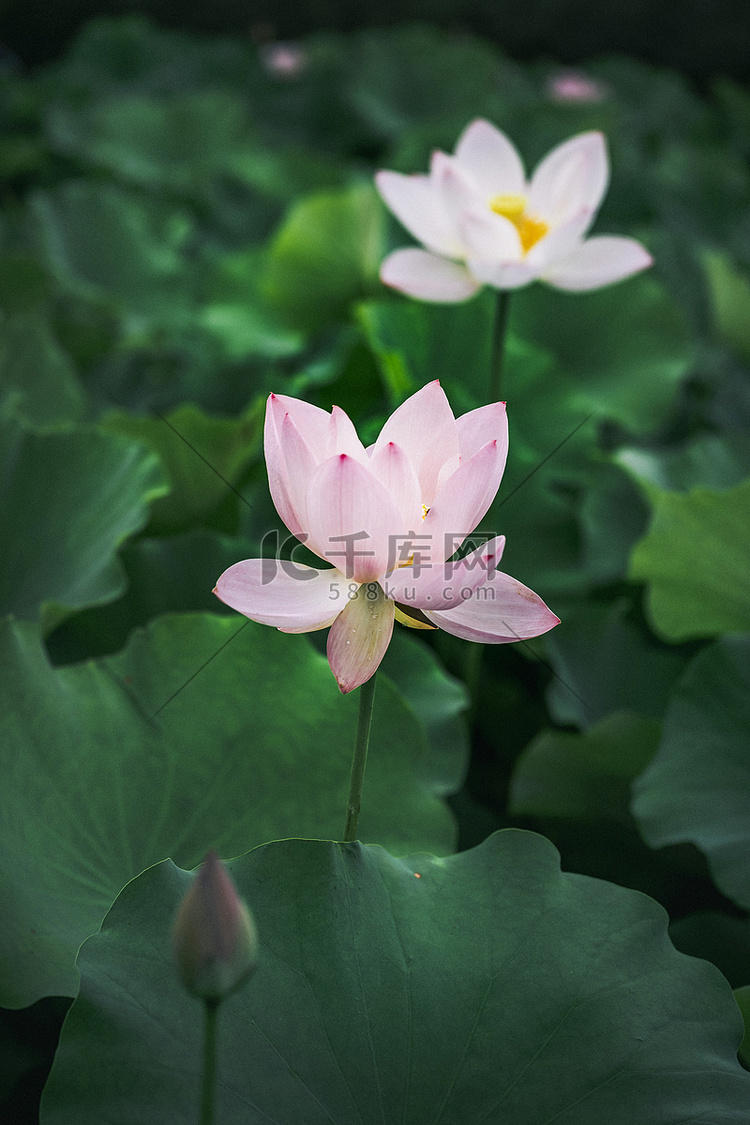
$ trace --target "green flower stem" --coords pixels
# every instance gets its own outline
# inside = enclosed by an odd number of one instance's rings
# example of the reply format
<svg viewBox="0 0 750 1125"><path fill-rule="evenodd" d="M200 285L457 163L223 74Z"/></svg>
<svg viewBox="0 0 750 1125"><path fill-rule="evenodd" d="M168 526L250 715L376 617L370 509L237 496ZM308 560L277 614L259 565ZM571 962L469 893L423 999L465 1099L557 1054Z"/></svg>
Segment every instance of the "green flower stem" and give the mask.
<svg viewBox="0 0 750 1125"><path fill-rule="evenodd" d="M377 672L370 679L359 687L359 712L351 772L350 785L343 839L346 843L356 840L362 793L368 750Z"/></svg>
<svg viewBox="0 0 750 1125"><path fill-rule="evenodd" d="M204 1048L202 1082L199 1125L213 1125L214 1119L216 1076L216 1069L217 1023L220 1000L205 1000L204 1005Z"/></svg>
<svg viewBox="0 0 750 1125"><path fill-rule="evenodd" d="M501 400L503 374L510 303L510 290L500 290L498 293L493 326L492 347L489 387L489 403L496 402ZM470 729L473 728L477 714L481 675L481 667L484 646L473 642L467 642L469 646L464 665L464 677L470 700L470 704L467 716Z"/></svg>
<svg viewBox="0 0 750 1125"><path fill-rule="evenodd" d="M489 402L495 402L500 400L505 351L505 346L510 300L510 291L501 289L498 293L493 332L489 395Z"/></svg>

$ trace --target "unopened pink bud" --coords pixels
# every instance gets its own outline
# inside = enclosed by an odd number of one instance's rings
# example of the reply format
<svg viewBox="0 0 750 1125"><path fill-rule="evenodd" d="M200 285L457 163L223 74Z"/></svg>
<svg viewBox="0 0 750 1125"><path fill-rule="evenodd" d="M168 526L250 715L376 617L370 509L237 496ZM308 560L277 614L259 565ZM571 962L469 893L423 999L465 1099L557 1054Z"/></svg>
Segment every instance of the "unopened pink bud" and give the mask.
<svg viewBox="0 0 750 1125"><path fill-rule="evenodd" d="M252 918L216 852L211 850L180 906L175 919L172 938L175 958L183 983L190 992L208 1001L220 1001L235 989L255 970L257 963L257 936Z"/></svg>

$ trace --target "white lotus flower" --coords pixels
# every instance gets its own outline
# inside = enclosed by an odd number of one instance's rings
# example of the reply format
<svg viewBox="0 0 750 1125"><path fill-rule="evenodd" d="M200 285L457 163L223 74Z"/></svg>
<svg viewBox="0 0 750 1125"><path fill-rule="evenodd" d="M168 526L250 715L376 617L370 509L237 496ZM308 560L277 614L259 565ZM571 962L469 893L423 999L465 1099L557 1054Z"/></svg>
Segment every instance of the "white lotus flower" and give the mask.
<svg viewBox="0 0 750 1125"><path fill-rule="evenodd" d="M595 289L625 278L649 266L653 259L635 239L608 235L585 238L605 194L610 174L604 136L597 131L580 134L554 148L539 164L528 182L521 159L511 141L487 120L472 121L460 137L454 155L434 152L429 175L407 175L385 170L375 176L378 189L387 206L425 249L411 248L394 251L381 263L381 281L414 297L436 302L456 302L472 297L485 283L501 290L520 288L538 278L562 290L579 291Z"/></svg>

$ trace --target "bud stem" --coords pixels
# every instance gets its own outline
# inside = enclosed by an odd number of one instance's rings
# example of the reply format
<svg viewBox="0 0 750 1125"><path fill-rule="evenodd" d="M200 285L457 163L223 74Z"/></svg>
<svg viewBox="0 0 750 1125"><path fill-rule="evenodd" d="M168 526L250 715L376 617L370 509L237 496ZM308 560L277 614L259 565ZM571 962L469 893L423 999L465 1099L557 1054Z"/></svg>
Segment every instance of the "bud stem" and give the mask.
<svg viewBox="0 0 750 1125"><path fill-rule="evenodd" d="M498 294L493 328L489 394L489 403L495 402L500 399L505 350L505 341L507 329L510 300L510 290L500 290Z"/></svg>
<svg viewBox="0 0 750 1125"><path fill-rule="evenodd" d="M349 842L356 841L362 793L368 750L377 672L359 687L359 712L352 763L349 794L343 840Z"/></svg>
<svg viewBox="0 0 750 1125"><path fill-rule="evenodd" d="M204 1000L204 1047L201 1098L199 1125L213 1125L214 1117L216 1083L217 1023L220 1000Z"/></svg>

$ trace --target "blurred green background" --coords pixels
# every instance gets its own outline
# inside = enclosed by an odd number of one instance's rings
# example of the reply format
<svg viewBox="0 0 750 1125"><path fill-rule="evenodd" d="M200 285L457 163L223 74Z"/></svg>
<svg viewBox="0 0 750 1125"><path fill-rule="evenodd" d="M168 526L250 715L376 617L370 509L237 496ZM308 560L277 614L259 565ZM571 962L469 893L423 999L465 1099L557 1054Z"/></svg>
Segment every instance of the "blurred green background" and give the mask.
<svg viewBox="0 0 750 1125"><path fill-rule="evenodd" d="M566 63L576 63L601 53L622 52L645 61L678 68L700 81L722 74L745 82L750 54L750 21L746 0L630 0L625 4L618 0L529 0L521 5L515 0L380 0L376 6L362 4L359 0L295 0L282 4L275 0L82 0L75 2L39 0L4 0L0 5L0 41L29 65L57 57L83 23L95 16L149 15L160 26L216 33L239 33L286 39L321 30L351 30L364 27L382 27L413 20L425 20L455 31L468 31L494 40L505 52L521 60L544 56Z"/></svg>
<svg viewBox="0 0 750 1125"><path fill-rule="evenodd" d="M375 169L422 170L433 147L451 150L468 120L483 114L514 138L529 168L564 138L592 128L607 134L613 176L596 230L636 236L654 253L654 269L602 292L567 296L537 284L513 297L505 378L513 438L503 491L485 526L509 536L503 567L546 599L564 623L537 643L486 649L480 669L452 636L395 638L378 688L388 717L370 755L368 809L396 807L372 796L407 772L421 848L467 850L507 825L541 831L561 850L564 868L644 891L670 911L674 943L715 963L735 987L750 981L750 773L744 768L750 739L750 534L750 97L743 87L750 38L746 3L480 2L297 3L58 3L0 0L0 463L7 474L0 498L0 528L13 530L0 552L0 609L8 614L1 680L10 734L0 727L3 855L19 903L38 894L45 910L70 909L75 925L52 950L27 947L27 917L19 908L0 933L12 1004L38 1003L0 1017L0 1045L10 1060L0 1081L0 1120L32 1123L74 980L74 951L131 876L169 853L190 867L211 843L232 855L253 841L220 834L235 822L231 773L219 812L205 803L203 776L235 748L253 747L270 778L286 778L283 747L292 746L293 801L268 801L268 820L247 808L257 839L336 833L343 797L324 773L330 767L345 786L350 738L300 771L295 746L316 746L296 719L308 697L316 731L354 723L315 644L248 624L227 659L217 660L170 712L172 749L190 748L187 798L209 827L188 854L166 833L146 855L139 850L150 808L153 731L143 723L240 626L210 592L223 567L259 552L278 522L268 495L261 440L263 402L271 390L346 409L367 441L406 394L439 376L457 414L485 401L495 293L449 308L424 305L385 291L376 274L383 255L407 239L371 187ZM94 906L78 889L91 855L80 845L61 879L46 831L74 839L81 816L102 828ZM99 773L125 745L136 763L123 839L110 840L112 784ZM92 771L65 805L45 753ZM590 85L585 98L555 94L560 68L581 62ZM275 69L270 43L300 38L302 50ZM723 851L729 791L740 848ZM256 695L274 718L271 734L257 738ZM97 716L107 711L112 754L101 756ZM398 851L387 823L362 835ZM98 705L89 676L104 682L109 710ZM469 725L463 680L476 690Z"/></svg>

